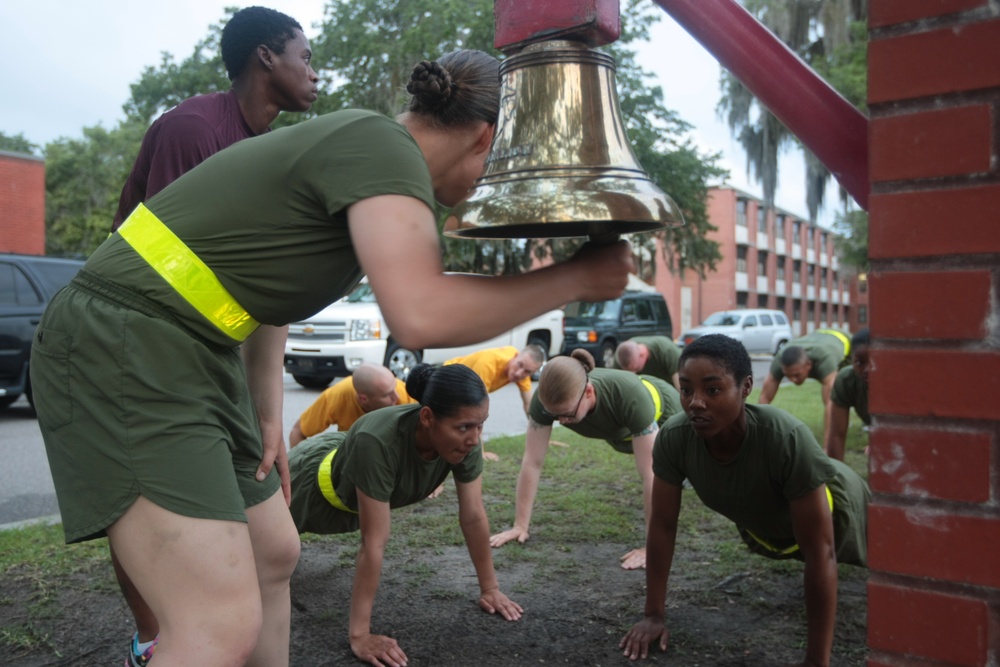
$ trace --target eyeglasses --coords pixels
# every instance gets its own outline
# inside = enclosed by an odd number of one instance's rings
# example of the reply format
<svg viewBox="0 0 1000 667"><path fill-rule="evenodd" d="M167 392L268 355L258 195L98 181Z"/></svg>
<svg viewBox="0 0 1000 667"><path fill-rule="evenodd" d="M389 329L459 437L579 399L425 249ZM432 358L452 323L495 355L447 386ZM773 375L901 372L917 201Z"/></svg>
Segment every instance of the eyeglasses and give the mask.
<svg viewBox="0 0 1000 667"><path fill-rule="evenodd" d="M575 419L582 403L582 401L586 393L587 387L589 383L589 378L586 378L585 384L579 400L571 413L561 414L555 414L550 412L543 407L542 408L542 412L547 416L557 420L560 419Z"/></svg>

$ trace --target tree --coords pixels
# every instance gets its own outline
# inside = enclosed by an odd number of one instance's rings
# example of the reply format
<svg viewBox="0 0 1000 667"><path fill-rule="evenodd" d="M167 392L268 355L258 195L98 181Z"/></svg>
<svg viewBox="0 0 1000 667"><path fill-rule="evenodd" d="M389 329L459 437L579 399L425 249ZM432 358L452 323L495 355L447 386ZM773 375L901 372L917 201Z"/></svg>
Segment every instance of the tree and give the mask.
<svg viewBox="0 0 1000 667"><path fill-rule="evenodd" d="M861 271L866 271L868 267L868 226L869 218L867 212L860 210L853 210L843 213L838 213L834 222L834 229L839 235L834 239L838 254L842 263L856 268Z"/></svg>
<svg viewBox="0 0 1000 667"><path fill-rule="evenodd" d="M441 0L431 12L415 3L395 0L330 0L320 35L312 39L313 65L323 80L319 98L308 114L281 114L274 126L289 125L312 115L349 107L369 108L392 116L398 113L407 97L405 86L414 63L458 48L475 48L500 56L493 48L493 0ZM189 97L230 87L217 49L222 29L233 10L227 10L227 16L209 28L209 33L180 64L165 52L158 67L147 67L131 89L132 96L123 106L127 119L114 129L84 128L82 139L57 141L49 146L48 213L50 244L59 250L89 253L104 239L116 206L117 199L148 124L164 110ZM672 267L711 268L719 257L717 245L704 237L709 227L705 205L708 181L724 174L716 165L718 155L702 156L686 136L689 126L664 107L661 88L648 85L649 74L639 68L629 44L648 37L648 23L661 18L633 0L622 10L623 37L609 48L618 61L618 87L621 106L636 155L650 177L675 199L684 212L686 225L663 235ZM483 241L443 239L444 255L449 269L487 273L514 273L525 270L541 255L560 260L573 252L580 242L541 240ZM634 235L632 240L640 255L650 256L657 235Z"/></svg>
<svg viewBox="0 0 1000 667"><path fill-rule="evenodd" d="M867 0L744 0L745 8L759 20L852 103L864 110L866 96ZM766 207L772 207L778 179L778 155L780 150L795 140L785 127L731 74L723 72L721 83L722 96L718 108L747 154L747 168L762 185ZM806 160L806 203L811 221L815 221L819 210L823 206L826 186L832 175L809 150L800 144ZM849 205L849 196L842 189L841 198L845 206Z"/></svg>
<svg viewBox="0 0 1000 667"><path fill-rule="evenodd" d="M24 137L23 133L19 133L15 135L8 135L0 131L0 151L6 151L33 155L37 155L38 146Z"/></svg>

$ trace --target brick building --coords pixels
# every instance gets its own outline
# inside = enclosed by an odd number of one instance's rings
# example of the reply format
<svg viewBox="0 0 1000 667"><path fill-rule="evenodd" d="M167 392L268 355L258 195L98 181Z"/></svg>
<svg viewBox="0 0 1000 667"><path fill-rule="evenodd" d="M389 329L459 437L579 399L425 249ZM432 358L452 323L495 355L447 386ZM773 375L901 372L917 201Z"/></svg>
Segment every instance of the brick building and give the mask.
<svg viewBox="0 0 1000 667"><path fill-rule="evenodd" d="M767 308L784 311L792 324L794 336L803 335L817 328L833 327L853 331L868 325L866 278L847 267L841 267L834 248L834 233L780 209L766 209L760 200L742 191L727 186L710 189L707 205L709 220L717 229L708 235L719 244L722 257L715 269L703 278L692 270L677 274L668 270L662 257L658 257L655 287L664 294L673 317L675 336L701 322L713 312L739 308Z"/></svg>
<svg viewBox="0 0 1000 667"><path fill-rule="evenodd" d="M0 151L0 252L45 255L45 167L43 159L26 154Z"/></svg>

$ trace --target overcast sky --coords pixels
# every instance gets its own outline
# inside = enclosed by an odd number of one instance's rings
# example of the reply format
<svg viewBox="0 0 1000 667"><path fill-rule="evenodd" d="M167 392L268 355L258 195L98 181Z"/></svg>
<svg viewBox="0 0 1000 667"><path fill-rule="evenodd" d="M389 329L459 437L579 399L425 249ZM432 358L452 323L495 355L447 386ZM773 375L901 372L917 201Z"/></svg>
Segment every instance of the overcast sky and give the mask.
<svg viewBox="0 0 1000 667"><path fill-rule="evenodd" d="M22 132L29 141L42 146L60 137L81 137L83 127L100 124L109 129L124 117L122 107L145 66L157 66L165 50L181 61L191 53L196 42L207 35L209 27L223 18L226 5L248 6L233 0L172 0L156 3L128 0L0 0L0 25L4 26L7 57L0 59L0 131L12 136ZM747 177L744 154L714 110L719 99L719 64L663 11L663 19L653 26L651 42L639 48L640 64L654 74L665 95L665 105L694 126L692 137L705 152L722 152L724 167L730 170L729 184L760 197L762 188ZM781 158L776 205L800 216L805 216L804 169L801 154L789 151ZM259 0L263 4L291 15L304 26L307 37L314 37L323 15L324 0ZM820 223L829 225L837 202L836 188L831 185Z"/></svg>

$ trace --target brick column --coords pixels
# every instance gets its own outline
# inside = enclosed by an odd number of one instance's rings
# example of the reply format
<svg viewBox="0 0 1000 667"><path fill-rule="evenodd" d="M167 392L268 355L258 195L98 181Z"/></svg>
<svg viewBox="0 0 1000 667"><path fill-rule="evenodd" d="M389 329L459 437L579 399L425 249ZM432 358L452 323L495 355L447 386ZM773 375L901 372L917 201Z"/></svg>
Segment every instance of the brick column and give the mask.
<svg viewBox="0 0 1000 667"><path fill-rule="evenodd" d="M870 482L875 497L869 515L868 643L871 650L868 667L1000 666L1000 252L1000 4L995 0L870 0L869 73L871 198L870 203L870 297L873 344L870 403L876 426L871 435Z"/></svg>

